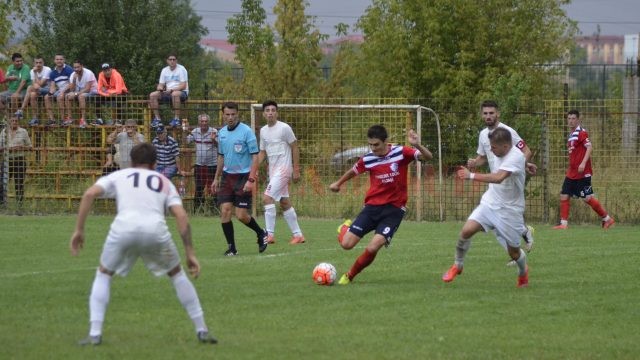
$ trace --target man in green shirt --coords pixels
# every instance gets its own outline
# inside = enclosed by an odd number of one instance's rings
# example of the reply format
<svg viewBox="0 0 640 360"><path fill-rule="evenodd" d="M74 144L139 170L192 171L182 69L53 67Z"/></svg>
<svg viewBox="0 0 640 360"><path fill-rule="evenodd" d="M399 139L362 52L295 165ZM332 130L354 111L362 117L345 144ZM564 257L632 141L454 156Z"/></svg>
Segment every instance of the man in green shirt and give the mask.
<svg viewBox="0 0 640 360"><path fill-rule="evenodd" d="M30 70L29 66L25 64L22 56L19 52L12 55L12 63L7 70L5 81L8 85L8 90L0 93L0 110L6 109L7 105L11 105L13 109L18 109L23 98L25 96L27 87L31 84Z"/></svg>

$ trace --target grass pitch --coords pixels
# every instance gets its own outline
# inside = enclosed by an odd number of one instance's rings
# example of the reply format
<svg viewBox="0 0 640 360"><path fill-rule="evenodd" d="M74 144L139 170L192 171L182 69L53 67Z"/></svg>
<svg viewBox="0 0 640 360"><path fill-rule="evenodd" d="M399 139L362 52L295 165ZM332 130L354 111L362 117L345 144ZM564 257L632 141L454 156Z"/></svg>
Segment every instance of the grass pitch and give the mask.
<svg viewBox="0 0 640 360"><path fill-rule="evenodd" d="M75 343L88 332L88 297L103 241L112 217L102 216L90 217L86 227L87 243L79 258L70 257L67 244L76 219L72 216L23 217L0 216L0 320L1 357L7 359L146 359L208 358L225 359L511 359L515 358L546 359L637 358L640 347L640 280L639 227L617 225L608 231L589 225L573 225L568 231L554 231L547 225L536 225L536 244L528 259L531 267L529 289L516 289L516 269L506 267L507 257L491 235L477 234L467 256L464 273L447 285L439 277L453 262L455 242L462 223L403 223L390 248L381 251L375 261L348 286L319 286L312 283L311 270L322 260L336 265L339 275L345 273L370 239L370 234L352 251L341 250L336 241L336 227L341 221L300 219L308 243L295 246L288 245L289 232L284 222L278 222L276 243L259 256L253 233L234 220L239 256L230 259L222 256L226 246L217 218L194 217L192 223L196 252L203 268L201 277L194 281L211 331L221 340L217 346L198 344L190 320L180 305L168 278L154 278L139 262L127 278L114 278L101 347L80 348ZM182 252L172 218L169 223Z"/></svg>

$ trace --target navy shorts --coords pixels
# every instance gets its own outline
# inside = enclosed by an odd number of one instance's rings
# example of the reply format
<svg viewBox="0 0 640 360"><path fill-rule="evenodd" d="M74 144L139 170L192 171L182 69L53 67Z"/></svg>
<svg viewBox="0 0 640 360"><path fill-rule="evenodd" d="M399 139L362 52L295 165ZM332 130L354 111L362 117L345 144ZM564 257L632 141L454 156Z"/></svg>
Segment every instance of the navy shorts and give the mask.
<svg viewBox="0 0 640 360"><path fill-rule="evenodd" d="M571 179L566 176L562 186L561 195L568 195L574 197L584 198L593 194L593 191L591 183L591 177L587 177L580 179Z"/></svg>
<svg viewBox="0 0 640 360"><path fill-rule="evenodd" d="M160 103L168 103L172 102L172 91L162 91L159 100ZM187 93L184 91L181 92L180 101L182 102L186 101L188 97Z"/></svg>
<svg viewBox="0 0 640 360"><path fill-rule="evenodd" d="M231 202L236 207L250 209L252 204L252 192L245 192L243 188L249 177L249 173L241 173L235 174L223 172L221 179L220 187L217 192L218 205Z"/></svg>
<svg viewBox="0 0 640 360"><path fill-rule="evenodd" d="M350 227L350 231L357 236L361 238L368 233L375 230L375 234L379 234L385 237L385 244L389 245L394 234L397 230L406 212L404 208L399 208L392 205L365 205L360 213Z"/></svg>

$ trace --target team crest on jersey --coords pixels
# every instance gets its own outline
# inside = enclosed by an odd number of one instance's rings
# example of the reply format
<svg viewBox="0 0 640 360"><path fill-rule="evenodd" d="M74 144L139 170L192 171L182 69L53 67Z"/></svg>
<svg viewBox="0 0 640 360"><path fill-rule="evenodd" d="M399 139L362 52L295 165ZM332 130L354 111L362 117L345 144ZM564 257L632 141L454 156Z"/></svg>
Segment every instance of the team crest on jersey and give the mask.
<svg viewBox="0 0 640 360"><path fill-rule="evenodd" d="M238 142L234 143L234 151L237 153L241 153L243 148L243 144L241 142Z"/></svg>
<svg viewBox="0 0 640 360"><path fill-rule="evenodd" d="M394 162L395 163L391 163L390 166L391 171L396 172L398 171L399 166L398 164Z"/></svg>

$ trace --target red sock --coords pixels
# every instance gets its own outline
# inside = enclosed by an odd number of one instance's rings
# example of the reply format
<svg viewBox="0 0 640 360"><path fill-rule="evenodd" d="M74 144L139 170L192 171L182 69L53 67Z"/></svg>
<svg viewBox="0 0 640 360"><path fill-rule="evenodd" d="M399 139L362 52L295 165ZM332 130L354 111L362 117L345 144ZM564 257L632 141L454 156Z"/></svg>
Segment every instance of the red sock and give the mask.
<svg viewBox="0 0 640 360"><path fill-rule="evenodd" d="M338 237L338 241L341 245L344 237L344 236L349 229L349 226L347 226L343 224L340 229L340 231Z"/></svg>
<svg viewBox="0 0 640 360"><path fill-rule="evenodd" d="M608 215L607 214L607 213L600 203L596 198L592 197L591 197L585 202L602 218L603 218Z"/></svg>
<svg viewBox="0 0 640 360"><path fill-rule="evenodd" d="M561 199L560 202L560 219L565 221L568 220L570 207L570 199Z"/></svg>
<svg viewBox="0 0 640 360"><path fill-rule="evenodd" d="M378 252L369 252L366 248L363 253L356 260L347 274L350 280L351 280L359 273L373 262Z"/></svg>

